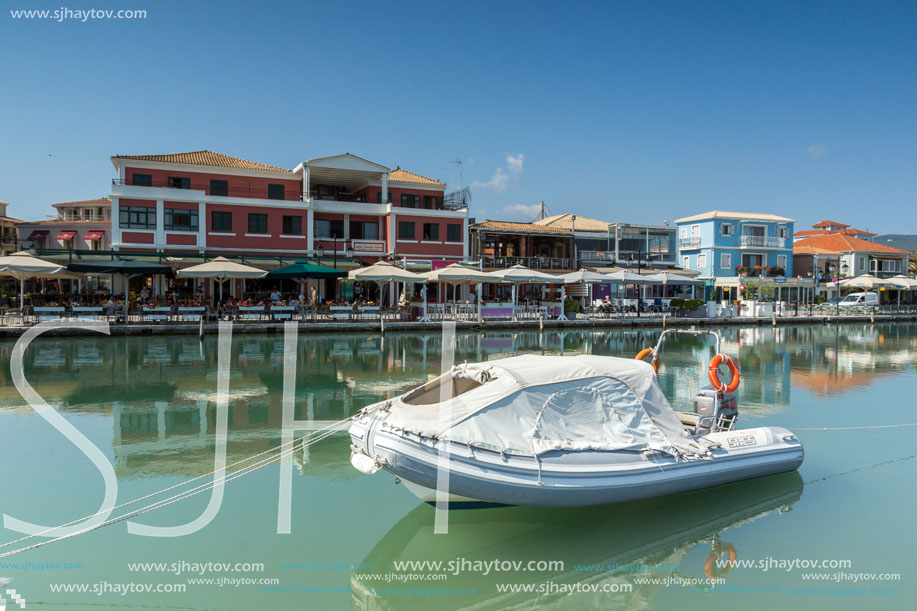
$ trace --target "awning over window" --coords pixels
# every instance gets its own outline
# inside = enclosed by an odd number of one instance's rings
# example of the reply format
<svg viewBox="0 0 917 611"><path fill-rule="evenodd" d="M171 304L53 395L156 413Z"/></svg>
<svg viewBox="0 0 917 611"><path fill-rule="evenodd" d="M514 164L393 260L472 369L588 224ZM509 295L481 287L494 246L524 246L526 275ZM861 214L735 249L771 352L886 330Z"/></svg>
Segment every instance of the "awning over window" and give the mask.
<svg viewBox="0 0 917 611"><path fill-rule="evenodd" d="M49 231L47 230L34 230L27 239L31 241L44 239L48 235Z"/></svg>
<svg viewBox="0 0 917 611"><path fill-rule="evenodd" d="M76 231L59 231L55 237L55 240L65 241L70 240L76 235Z"/></svg>
<svg viewBox="0 0 917 611"><path fill-rule="evenodd" d="M104 235L104 231L90 231L85 234L85 240L90 241L97 241L101 240Z"/></svg>

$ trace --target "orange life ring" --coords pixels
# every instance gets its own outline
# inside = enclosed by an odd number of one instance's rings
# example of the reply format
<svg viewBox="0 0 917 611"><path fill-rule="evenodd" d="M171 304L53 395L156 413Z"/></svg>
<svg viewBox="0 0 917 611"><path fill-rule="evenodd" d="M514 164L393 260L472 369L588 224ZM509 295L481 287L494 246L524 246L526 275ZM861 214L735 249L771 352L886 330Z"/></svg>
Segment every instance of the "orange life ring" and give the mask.
<svg viewBox="0 0 917 611"><path fill-rule="evenodd" d="M723 391L726 393L733 393L738 388L740 381L740 373L737 365L733 359L727 355L721 353L714 356L710 363L708 370L708 376L711 383L716 391ZM732 376L728 386L720 381L718 369L722 364L726 364Z"/></svg>
<svg viewBox="0 0 917 611"><path fill-rule="evenodd" d="M729 573L734 567L737 559L737 552L733 544L716 542L714 543L710 554L704 564L704 573L708 578L713 579L722 577ZM728 555L728 563L723 567L717 567L716 563L722 556L725 551Z"/></svg>
<svg viewBox="0 0 917 611"><path fill-rule="evenodd" d="M659 359L655 355L653 348L645 348L638 353L635 358L637 360L644 360L648 356L653 356L651 363L654 369L654 371L658 373L659 365Z"/></svg>

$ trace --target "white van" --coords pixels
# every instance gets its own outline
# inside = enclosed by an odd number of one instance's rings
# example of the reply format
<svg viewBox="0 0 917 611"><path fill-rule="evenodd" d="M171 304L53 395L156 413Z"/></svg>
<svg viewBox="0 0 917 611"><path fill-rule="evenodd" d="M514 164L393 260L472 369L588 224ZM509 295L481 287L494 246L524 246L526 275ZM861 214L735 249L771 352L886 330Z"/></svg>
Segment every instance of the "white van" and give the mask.
<svg viewBox="0 0 917 611"><path fill-rule="evenodd" d="M849 294L842 299L839 304L839 307L862 306L879 306L879 301L877 293L867 292L856 292Z"/></svg>

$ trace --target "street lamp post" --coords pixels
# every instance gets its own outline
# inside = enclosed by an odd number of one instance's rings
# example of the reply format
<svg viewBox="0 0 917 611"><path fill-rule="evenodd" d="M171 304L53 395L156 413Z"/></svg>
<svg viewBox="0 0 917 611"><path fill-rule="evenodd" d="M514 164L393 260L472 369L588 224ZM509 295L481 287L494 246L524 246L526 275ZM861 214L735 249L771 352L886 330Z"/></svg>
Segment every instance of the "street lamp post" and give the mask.
<svg viewBox="0 0 917 611"><path fill-rule="evenodd" d="M638 275L641 273L642 257L643 252L641 247L638 247L638 251L637 255L636 260L638 271ZM640 290L640 286L638 284L637 291L637 317L640 317L640 313L642 302ZM634 255L631 254L630 259L633 264L634 259Z"/></svg>
<svg viewBox="0 0 917 611"><path fill-rule="evenodd" d="M337 235L332 236L333 248L333 267L337 269ZM314 250L314 254L320 263L325 253L324 248L320 243ZM348 259L352 259L354 255L354 250L352 245L348 245L345 252ZM334 298L337 298L336 290L337 284L335 280L335 293Z"/></svg>

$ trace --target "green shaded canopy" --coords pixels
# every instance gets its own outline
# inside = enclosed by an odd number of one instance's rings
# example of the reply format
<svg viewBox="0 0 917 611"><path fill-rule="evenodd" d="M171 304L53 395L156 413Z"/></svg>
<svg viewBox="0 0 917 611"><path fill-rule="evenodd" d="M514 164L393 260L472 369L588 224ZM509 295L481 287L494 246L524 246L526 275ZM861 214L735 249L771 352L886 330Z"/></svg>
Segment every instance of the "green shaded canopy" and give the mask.
<svg viewBox="0 0 917 611"><path fill-rule="evenodd" d="M146 261L130 260L106 260L102 261L92 261L74 262L67 265L67 269L76 272L101 274L105 273L124 274L170 274L172 270L171 266Z"/></svg>
<svg viewBox="0 0 917 611"><path fill-rule="evenodd" d="M307 262L303 260L297 260L294 264L288 265L269 271L266 276L267 279L303 279L307 278L318 279L332 279L346 277L348 272L337 269Z"/></svg>

